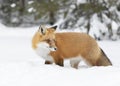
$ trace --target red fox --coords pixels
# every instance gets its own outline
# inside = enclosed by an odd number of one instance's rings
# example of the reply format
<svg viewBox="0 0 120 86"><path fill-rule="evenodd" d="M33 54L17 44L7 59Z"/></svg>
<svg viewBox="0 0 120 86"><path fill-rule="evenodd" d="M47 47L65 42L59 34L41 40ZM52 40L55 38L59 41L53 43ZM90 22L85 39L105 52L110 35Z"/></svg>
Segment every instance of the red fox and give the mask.
<svg viewBox="0 0 120 86"><path fill-rule="evenodd" d="M70 59L70 61L71 67L76 68L78 68L79 62L82 60L84 60L88 65L93 66L107 66L112 65L111 61L109 60L103 51L98 45L95 39L90 36L89 35L85 33L71 32L67 32L57 33L55 32L57 27L58 26L54 26L54 27L47 28L41 27L39 29L35 34L32 40L32 46L41 57L45 59L45 64L52 64L54 61L56 65L63 66L64 66L63 61L64 63L64 59Z"/></svg>

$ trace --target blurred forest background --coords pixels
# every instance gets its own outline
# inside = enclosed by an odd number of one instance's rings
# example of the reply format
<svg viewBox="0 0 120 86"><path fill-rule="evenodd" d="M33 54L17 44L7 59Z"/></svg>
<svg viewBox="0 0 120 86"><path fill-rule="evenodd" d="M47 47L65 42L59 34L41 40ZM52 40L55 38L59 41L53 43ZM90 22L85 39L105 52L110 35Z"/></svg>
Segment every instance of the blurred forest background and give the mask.
<svg viewBox="0 0 120 86"><path fill-rule="evenodd" d="M38 25L42 24L46 24L53 25L58 24L60 29L75 29L77 28L81 30L81 31L85 31L86 33L90 34L90 31L92 31L95 38L99 40L102 40L103 38L112 40L116 40L120 39L120 0L0 0L0 22L5 25L9 27L29 27ZM94 32L94 28L96 28L99 33L101 35L97 36L98 33Z"/></svg>

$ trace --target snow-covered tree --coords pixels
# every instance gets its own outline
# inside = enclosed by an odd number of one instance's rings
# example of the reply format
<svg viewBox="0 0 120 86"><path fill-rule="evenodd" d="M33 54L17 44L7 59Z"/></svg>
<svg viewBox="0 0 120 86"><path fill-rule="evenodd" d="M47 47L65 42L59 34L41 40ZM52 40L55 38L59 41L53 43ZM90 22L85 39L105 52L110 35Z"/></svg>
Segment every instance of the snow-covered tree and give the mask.
<svg viewBox="0 0 120 86"><path fill-rule="evenodd" d="M120 18L120 0L0 0L0 21L4 24L8 26L30 26L42 24L49 24L53 25L55 24L59 24L61 30L62 29L79 29L79 30L87 33L92 35L97 39L115 39L119 38Z"/></svg>
<svg viewBox="0 0 120 86"><path fill-rule="evenodd" d="M84 31L89 34L93 33L91 34L93 35L94 34L95 37L98 38L98 32L99 32L99 36L101 35L104 36L106 36L107 34L108 38L113 39L114 35L115 34L113 30L118 28L120 24L120 1L118 0L76 0L78 1L74 4L72 4L69 6L73 8L72 9L68 9L68 11L65 18L62 20L64 20L61 24L61 28L65 29L69 29L78 28L82 30L80 31ZM104 38L103 37L99 37L99 40L100 39ZM97 34L96 32L97 30Z"/></svg>

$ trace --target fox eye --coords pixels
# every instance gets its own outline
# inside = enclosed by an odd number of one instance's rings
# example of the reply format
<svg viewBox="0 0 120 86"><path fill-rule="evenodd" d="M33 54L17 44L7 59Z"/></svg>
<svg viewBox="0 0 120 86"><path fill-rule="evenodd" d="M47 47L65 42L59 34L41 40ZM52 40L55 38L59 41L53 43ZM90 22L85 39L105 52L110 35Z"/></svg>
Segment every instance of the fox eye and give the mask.
<svg viewBox="0 0 120 86"><path fill-rule="evenodd" d="M51 43L51 41L55 42L54 38L53 40L49 39L45 39L47 40L43 40L47 42L47 43Z"/></svg>
<svg viewBox="0 0 120 86"><path fill-rule="evenodd" d="M47 40L45 41L49 43L50 41L50 39L45 39Z"/></svg>

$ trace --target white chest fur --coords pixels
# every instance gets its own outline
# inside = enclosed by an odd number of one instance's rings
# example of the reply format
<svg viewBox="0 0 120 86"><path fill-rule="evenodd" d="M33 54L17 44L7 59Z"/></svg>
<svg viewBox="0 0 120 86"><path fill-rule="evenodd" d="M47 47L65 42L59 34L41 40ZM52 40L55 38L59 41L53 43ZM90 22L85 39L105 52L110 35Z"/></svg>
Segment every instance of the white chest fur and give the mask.
<svg viewBox="0 0 120 86"><path fill-rule="evenodd" d="M44 59L49 61L53 61L53 58L49 55L50 51L49 45L47 43L43 42L42 42L38 44L36 50L35 50L37 54L43 58Z"/></svg>

